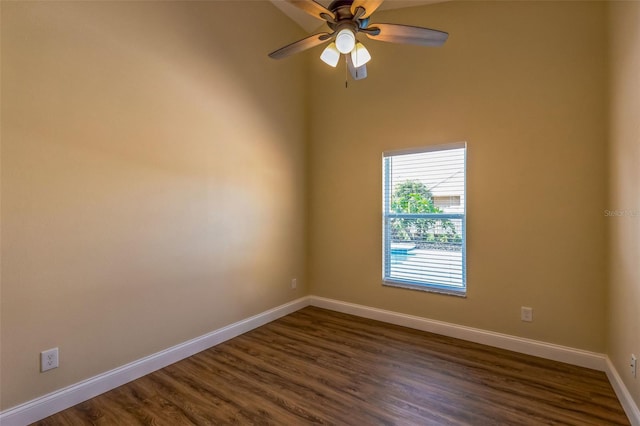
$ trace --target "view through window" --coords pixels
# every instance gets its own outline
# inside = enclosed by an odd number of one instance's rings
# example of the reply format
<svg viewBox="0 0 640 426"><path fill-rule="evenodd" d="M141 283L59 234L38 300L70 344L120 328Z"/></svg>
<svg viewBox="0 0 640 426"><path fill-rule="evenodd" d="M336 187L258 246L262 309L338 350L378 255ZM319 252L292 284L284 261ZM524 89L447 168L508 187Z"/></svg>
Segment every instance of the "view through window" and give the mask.
<svg viewBox="0 0 640 426"><path fill-rule="evenodd" d="M402 152L387 152L383 154L383 280L385 284L462 295L466 294L465 227L465 200L466 142Z"/></svg>

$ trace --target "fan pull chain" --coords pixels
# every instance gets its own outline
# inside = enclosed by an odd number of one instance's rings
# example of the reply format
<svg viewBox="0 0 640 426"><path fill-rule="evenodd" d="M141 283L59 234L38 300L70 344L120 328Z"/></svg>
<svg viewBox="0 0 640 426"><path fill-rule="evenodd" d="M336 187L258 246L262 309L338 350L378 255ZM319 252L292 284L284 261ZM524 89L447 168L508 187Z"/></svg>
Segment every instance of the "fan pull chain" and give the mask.
<svg viewBox="0 0 640 426"><path fill-rule="evenodd" d="M345 59L345 89L348 89L348 66L346 56Z"/></svg>

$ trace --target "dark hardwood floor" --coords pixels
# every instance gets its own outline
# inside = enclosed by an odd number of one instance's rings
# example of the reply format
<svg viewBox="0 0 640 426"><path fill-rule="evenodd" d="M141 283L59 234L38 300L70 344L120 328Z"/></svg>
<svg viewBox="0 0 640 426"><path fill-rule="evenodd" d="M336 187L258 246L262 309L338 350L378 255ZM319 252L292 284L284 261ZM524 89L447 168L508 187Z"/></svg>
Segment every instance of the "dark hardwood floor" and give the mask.
<svg viewBox="0 0 640 426"><path fill-rule="evenodd" d="M283 425L326 424L349 425L530 425L558 424L581 425L629 425L628 420L604 373L592 370L312 307L308 307L36 423L40 425L187 425L264 424Z"/></svg>

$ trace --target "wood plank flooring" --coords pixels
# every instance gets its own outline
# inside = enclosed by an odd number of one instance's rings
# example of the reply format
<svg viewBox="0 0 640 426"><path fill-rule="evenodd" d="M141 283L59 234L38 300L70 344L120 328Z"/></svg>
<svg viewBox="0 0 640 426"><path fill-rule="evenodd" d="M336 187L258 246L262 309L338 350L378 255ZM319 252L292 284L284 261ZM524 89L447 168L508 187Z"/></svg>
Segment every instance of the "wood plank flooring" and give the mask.
<svg viewBox="0 0 640 426"><path fill-rule="evenodd" d="M604 373L592 370L312 307L299 311L38 422L37 425L213 425L242 424L303 425L308 424L365 425L539 425L546 424L589 425L629 425L628 421Z"/></svg>

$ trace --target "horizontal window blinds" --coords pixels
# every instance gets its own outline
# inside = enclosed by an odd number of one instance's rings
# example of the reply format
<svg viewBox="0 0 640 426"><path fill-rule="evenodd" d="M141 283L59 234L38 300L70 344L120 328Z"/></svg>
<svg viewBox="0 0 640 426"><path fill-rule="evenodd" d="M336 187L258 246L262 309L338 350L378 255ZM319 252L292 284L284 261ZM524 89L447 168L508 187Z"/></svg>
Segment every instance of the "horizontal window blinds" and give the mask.
<svg viewBox="0 0 640 426"><path fill-rule="evenodd" d="M456 145L411 152L385 153L383 159L383 278L386 283L455 293L464 293L466 289L465 244L465 195L466 144Z"/></svg>

